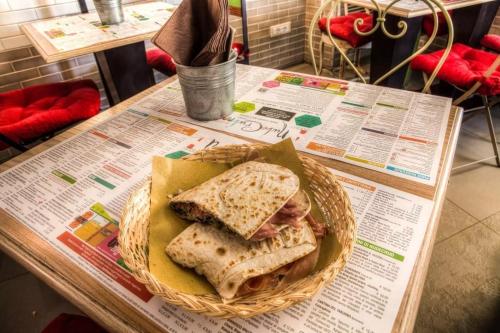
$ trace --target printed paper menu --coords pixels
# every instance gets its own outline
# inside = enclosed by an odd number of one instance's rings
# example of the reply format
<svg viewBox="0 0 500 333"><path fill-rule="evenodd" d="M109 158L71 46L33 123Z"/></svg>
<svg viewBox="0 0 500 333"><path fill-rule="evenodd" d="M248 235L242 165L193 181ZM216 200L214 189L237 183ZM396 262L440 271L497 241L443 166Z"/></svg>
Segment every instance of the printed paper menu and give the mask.
<svg viewBox="0 0 500 333"><path fill-rule="evenodd" d="M435 185L451 106L451 99L389 88L261 68L239 65L237 72L234 112L224 119L207 122L200 122L187 117L179 82L175 81L164 88L138 102L134 107L139 110L171 115L177 119L209 128L216 129L269 143L274 143L290 136L299 150L361 166L425 184Z"/></svg>
<svg viewBox="0 0 500 333"><path fill-rule="evenodd" d="M100 42L153 32L157 31L167 20L170 16L175 8L175 6L162 2L151 2L147 3L128 6L123 6L124 18L124 22L117 25L102 25L97 12L63 17L33 23L33 27L41 33L54 47L60 51L67 51L86 47Z"/></svg>
<svg viewBox="0 0 500 333"><path fill-rule="evenodd" d="M31 229L96 279L96 283L104 285L169 332L318 332L326 331L349 332L390 332L392 328L411 274L433 206L431 201L360 178L333 170L349 194L358 224L358 236L353 255L343 271L332 284L327 286L314 298L275 314L266 314L250 319L219 320L189 313L152 295L139 283L133 279L117 250L118 217L130 192L139 186L150 173L150 165L153 154L179 158L196 150L216 145L242 142L234 138L166 117L149 114L129 109L75 137L61 143L0 174L0 207Z"/></svg>

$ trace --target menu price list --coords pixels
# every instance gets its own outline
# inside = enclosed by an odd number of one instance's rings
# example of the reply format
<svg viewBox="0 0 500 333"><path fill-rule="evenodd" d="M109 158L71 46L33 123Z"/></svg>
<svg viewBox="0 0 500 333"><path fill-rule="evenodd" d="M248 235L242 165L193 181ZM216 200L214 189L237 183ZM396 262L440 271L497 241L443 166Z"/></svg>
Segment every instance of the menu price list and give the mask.
<svg viewBox="0 0 500 333"><path fill-rule="evenodd" d="M134 105L138 110L172 116L179 120L269 143L275 143L290 137L298 149L313 154L342 161L428 185L435 185L451 107L451 100L447 98L364 84L248 66L237 66L234 112L223 119L207 122L200 122L187 117L179 82L175 81Z"/></svg>

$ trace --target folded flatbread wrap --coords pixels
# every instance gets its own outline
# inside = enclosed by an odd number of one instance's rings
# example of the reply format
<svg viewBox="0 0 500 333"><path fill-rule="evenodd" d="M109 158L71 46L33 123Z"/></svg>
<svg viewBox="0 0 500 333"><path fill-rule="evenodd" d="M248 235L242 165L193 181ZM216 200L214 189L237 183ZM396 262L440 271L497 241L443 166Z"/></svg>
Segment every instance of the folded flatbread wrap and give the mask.
<svg viewBox="0 0 500 333"><path fill-rule="evenodd" d="M261 241L247 241L232 233L227 232L213 224L193 223L175 238L171 242L166 248L166 252L172 260L183 266L195 269L197 273L204 275L224 299L230 299L242 294L239 288L252 279L253 284L246 284L244 293L260 290L276 286L284 276L270 273L288 270L293 271L289 265L315 251L317 245L315 236L310 226L305 220L301 220L302 228L287 228L279 232L278 236ZM315 261L305 268L308 274L314 265ZM262 285L263 280L267 281L266 286ZM316 256L310 260L317 260ZM263 278L257 281L258 276Z"/></svg>
<svg viewBox="0 0 500 333"><path fill-rule="evenodd" d="M293 172L286 168L278 165L251 161L239 165L205 182L174 197L170 202L170 207L183 218L193 221L221 223L247 240L251 239L256 241L276 236L280 230L287 226L294 226L310 212L311 204L307 194L299 189L300 185L299 179Z"/></svg>

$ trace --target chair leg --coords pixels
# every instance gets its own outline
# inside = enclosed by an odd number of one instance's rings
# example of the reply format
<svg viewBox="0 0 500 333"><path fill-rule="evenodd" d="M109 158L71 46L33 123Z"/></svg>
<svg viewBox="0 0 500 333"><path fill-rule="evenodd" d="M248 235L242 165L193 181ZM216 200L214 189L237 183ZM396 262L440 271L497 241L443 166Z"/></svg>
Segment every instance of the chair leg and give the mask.
<svg viewBox="0 0 500 333"><path fill-rule="evenodd" d="M482 96L483 102L485 107L484 109L485 115L489 130L490 134L490 137L494 152L497 166L500 167L500 158L497 141L496 138L494 125L492 120L491 111L491 110L488 99L486 96Z"/></svg>
<svg viewBox="0 0 500 333"><path fill-rule="evenodd" d="M321 75L322 70L323 66L323 60L324 48L324 44L322 40L320 40L319 49L319 67L317 75Z"/></svg>
<svg viewBox="0 0 500 333"><path fill-rule="evenodd" d="M12 140L11 140L2 134L0 134L0 141L14 148L19 151L24 152L25 152L29 149L28 148L21 144L19 144L16 142Z"/></svg>
<svg viewBox="0 0 500 333"><path fill-rule="evenodd" d="M339 72L339 79L344 79L345 64L344 59L341 55L340 60L340 62L339 67L340 67Z"/></svg>
<svg viewBox="0 0 500 333"><path fill-rule="evenodd" d="M356 67L360 67L360 50L359 48L355 48L354 51L354 63Z"/></svg>
<svg viewBox="0 0 500 333"><path fill-rule="evenodd" d="M331 69L332 75L335 75L335 60L336 52L335 54L336 50L335 47L332 47L332 58Z"/></svg>

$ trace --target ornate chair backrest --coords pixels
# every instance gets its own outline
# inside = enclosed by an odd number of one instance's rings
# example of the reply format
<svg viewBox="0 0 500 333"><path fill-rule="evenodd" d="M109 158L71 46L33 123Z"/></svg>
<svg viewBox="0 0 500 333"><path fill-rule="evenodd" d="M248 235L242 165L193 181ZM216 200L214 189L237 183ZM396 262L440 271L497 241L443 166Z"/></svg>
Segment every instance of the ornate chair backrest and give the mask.
<svg viewBox="0 0 500 333"><path fill-rule="evenodd" d="M447 11L440 0L422 0L431 10L433 18L434 24L433 32L424 45L417 50L410 56L405 59L376 80L373 84L377 85L408 64L413 58L427 50L434 41L438 31L439 24L437 13L437 8L442 12L448 28L448 38L447 45L435 69L426 81L422 92L428 93L433 82L449 54L453 43L454 33L452 21ZM309 27L308 40L311 56L316 75L319 75L313 47L314 31L321 17L327 17L326 27L326 34L335 50L339 52L342 58L346 61L363 83L367 83L364 77L342 49L336 42L329 28L332 17L338 16L339 11L334 9L340 8L344 2L341 0L324 0L314 15ZM403 37L407 31L407 23L402 20L398 22L399 33L393 34L386 29L385 22L388 11L397 3L403 0L392 0L387 6L382 9L376 0L370 0L375 8L374 10L377 14L376 22L371 30L364 32L360 31L359 27L363 22L362 18L356 19L354 23L354 29L357 34L361 36L369 36L379 29L389 38L396 39Z"/></svg>

